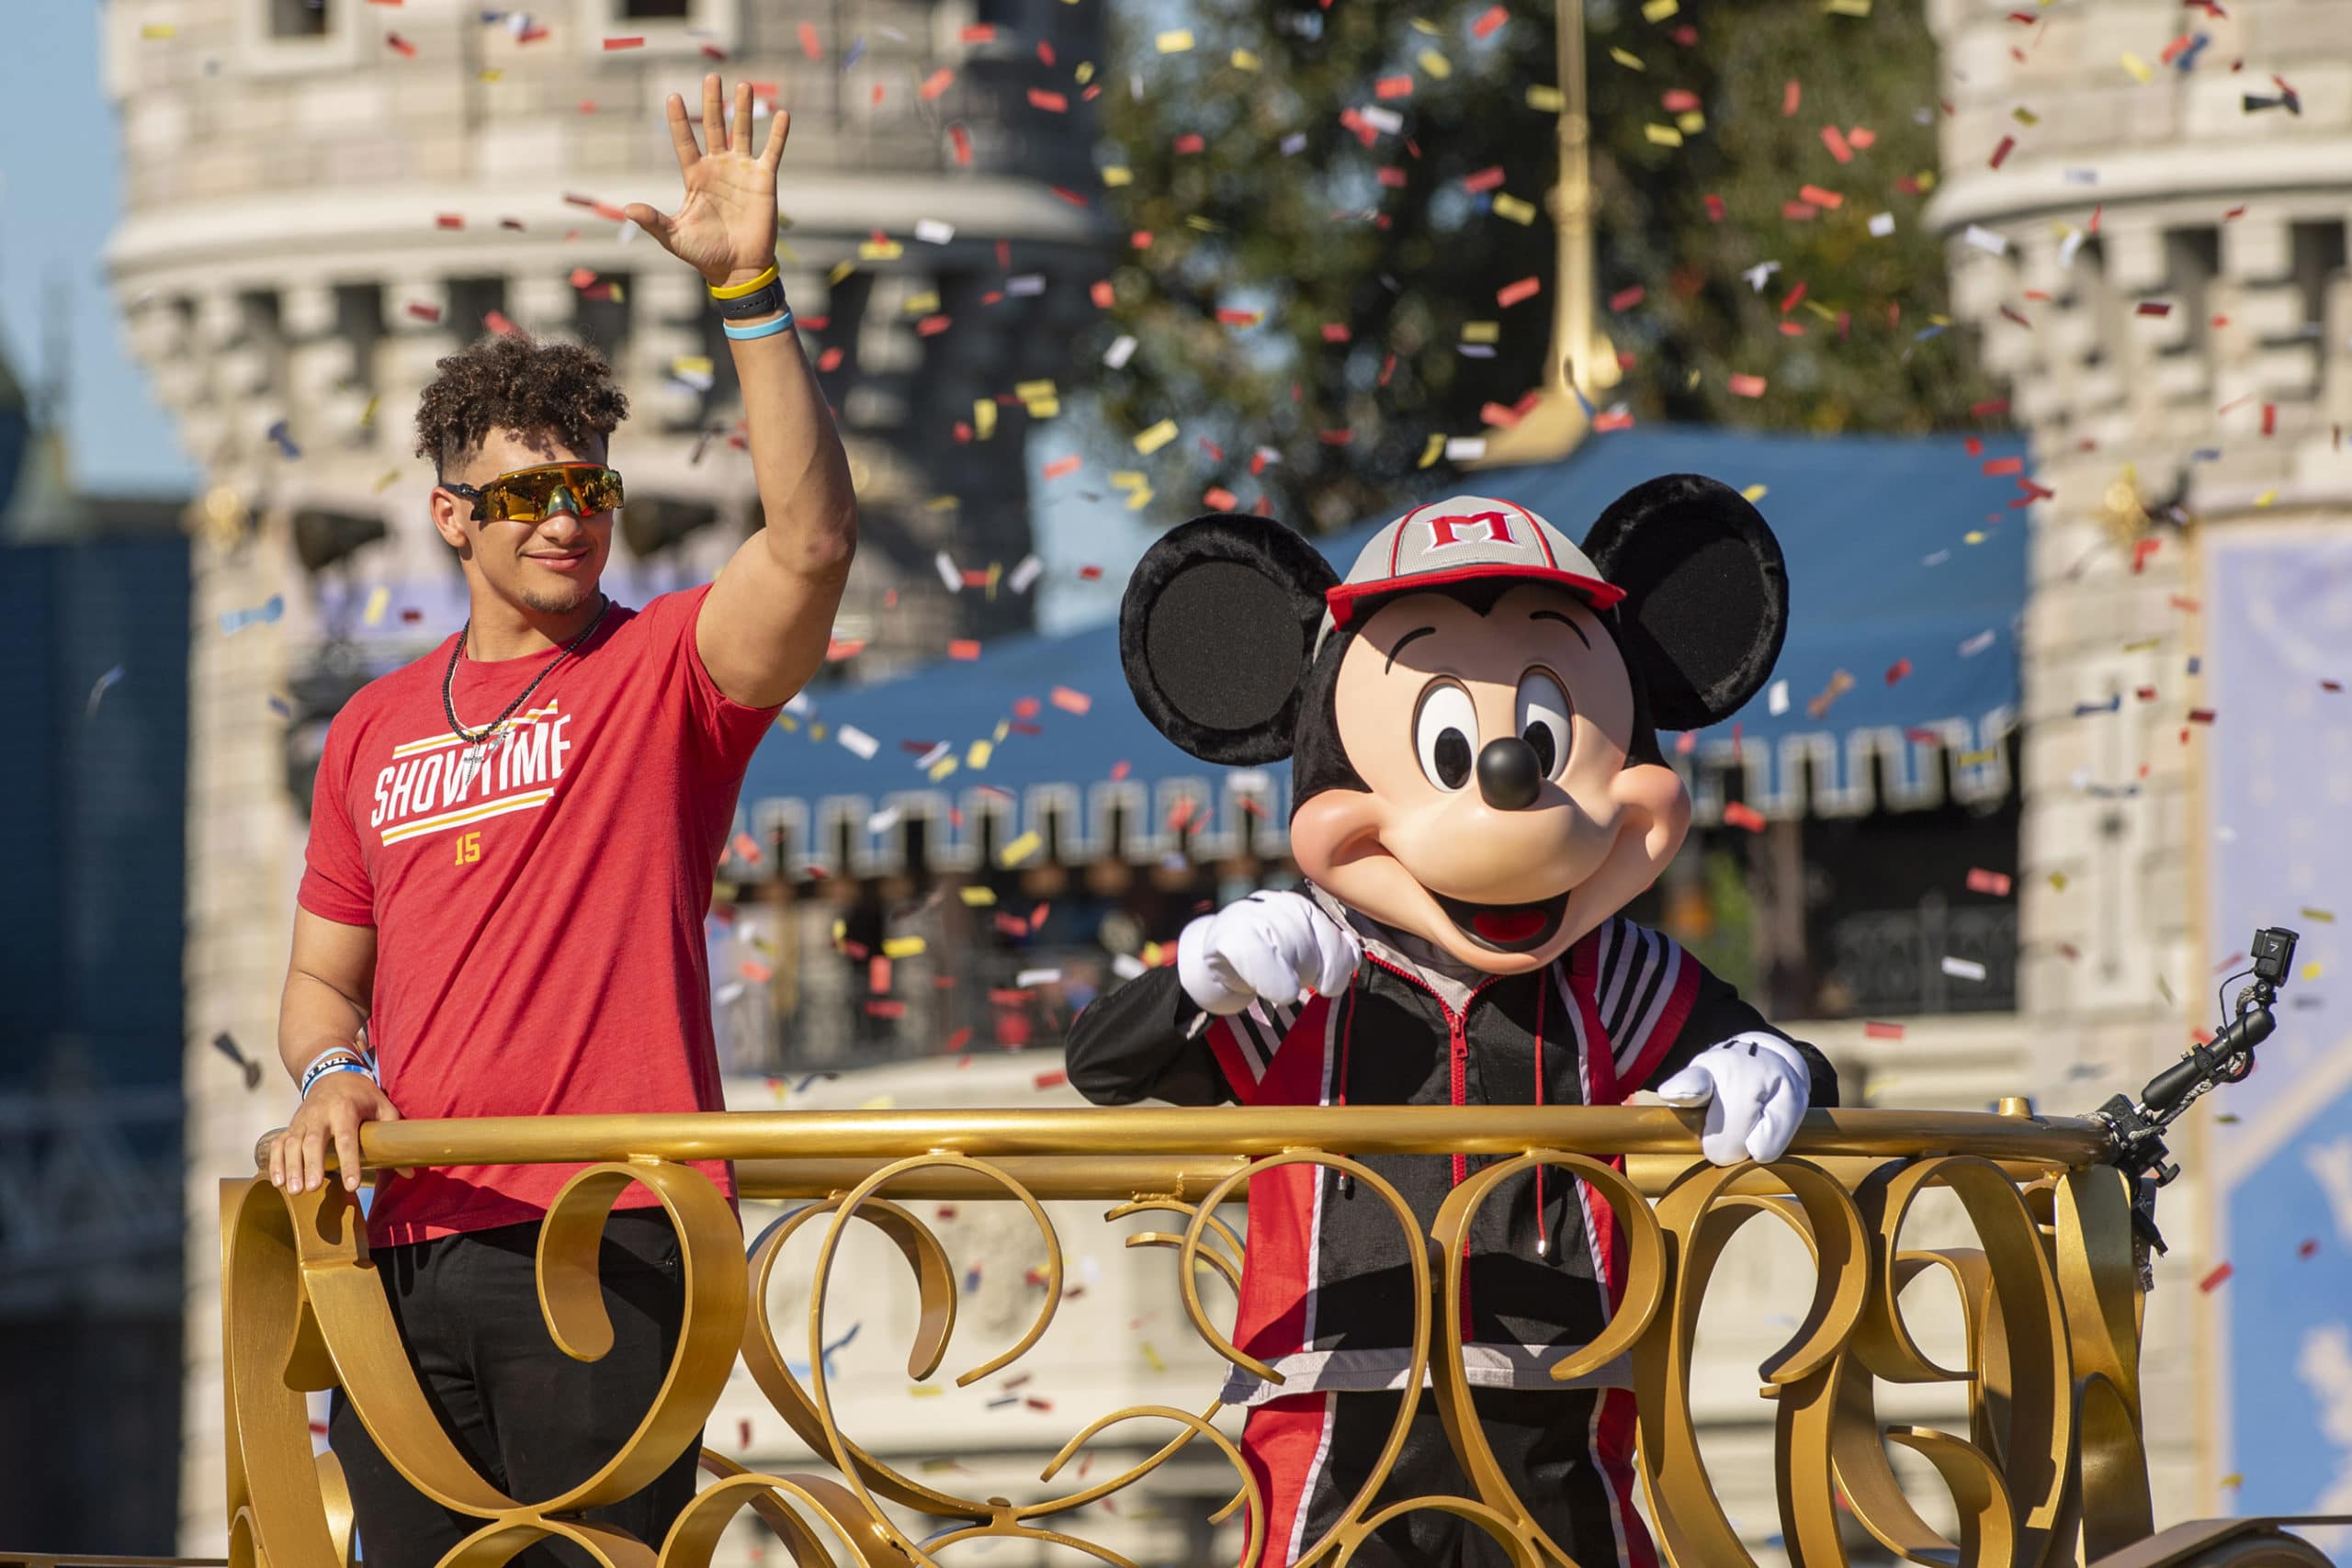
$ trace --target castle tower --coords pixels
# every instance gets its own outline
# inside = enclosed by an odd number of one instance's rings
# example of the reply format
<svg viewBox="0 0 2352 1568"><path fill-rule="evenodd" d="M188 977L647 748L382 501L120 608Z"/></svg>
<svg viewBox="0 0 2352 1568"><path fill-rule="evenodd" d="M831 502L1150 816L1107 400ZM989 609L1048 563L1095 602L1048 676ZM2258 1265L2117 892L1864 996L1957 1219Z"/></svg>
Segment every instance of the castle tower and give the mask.
<svg viewBox="0 0 2352 1568"><path fill-rule="evenodd" d="M1101 56L1095 9L1020 0L876 0L852 9L747 0L539 0L526 13L443 0L119 0L100 9L108 90L120 112L127 209L107 258L130 334L209 488L196 509L188 823L187 1423L182 1501L187 1551L220 1551L216 1177L248 1168L254 1137L291 1112L273 1040L315 754L326 720L357 685L437 643L463 616L463 582L423 515L430 472L411 457L413 412L437 360L503 321L595 344L612 359L633 406L614 450L631 489L606 584L624 604L707 579L758 520L728 352L696 276L617 218L630 199L673 209L680 185L661 103L716 68L795 116L781 186L784 278L840 417L863 503L864 546L836 630L881 669L934 657L950 637L1001 635L1027 623L1023 595L947 592L939 565L1010 570L1029 550L1022 415L962 434L977 405L1057 374L1101 251L1094 215L1054 192L1093 188L1080 95L1058 115L1026 101L1041 41L1069 70ZM221 1031L269 1066L257 1091L209 1043Z"/></svg>
<svg viewBox="0 0 2352 1568"><path fill-rule="evenodd" d="M2008 382L2011 419L2032 437L2032 480L2006 525L2030 528L2030 592L2025 624L2020 1008L2041 1108L2079 1114L2116 1088L2136 1089L2214 1023L2214 966L2252 931L2207 922L2212 881L2262 826L2215 813L2215 791L2281 724L2211 706L2213 564L2230 540L2351 520L2352 281L2345 268L2352 200L2352 3L2188 6L2155 0L2027 11L1990 0L1937 0L1928 10L1944 45L1943 181L1930 216L1948 238L1957 311L1978 334L1983 364ZM2234 1486L2216 1375L2226 1354L2215 1272L2230 1257L2212 1223L2229 1127L2211 1116L2246 1108L2252 1083L2197 1109L2170 1142L2188 1174L2165 1191L2158 1215L2171 1249L2148 1303L2143 1362L2158 1523L2233 1510L2289 1511ZM2304 927L2306 957L2325 929L2299 918L2291 874L2263 883L2262 920ZM2280 1010L2282 1043L2334 1032L2324 1013ZM2278 757L2281 790L2297 792L2319 759ZM2276 1375L2291 1388L2295 1346L2277 1346Z"/></svg>

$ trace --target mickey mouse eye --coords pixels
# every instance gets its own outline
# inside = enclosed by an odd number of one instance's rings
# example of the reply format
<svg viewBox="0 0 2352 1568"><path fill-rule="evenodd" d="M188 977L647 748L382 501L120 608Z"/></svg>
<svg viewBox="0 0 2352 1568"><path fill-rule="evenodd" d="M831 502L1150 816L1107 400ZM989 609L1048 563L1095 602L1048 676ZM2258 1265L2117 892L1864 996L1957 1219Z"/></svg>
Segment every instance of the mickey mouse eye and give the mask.
<svg viewBox="0 0 2352 1568"><path fill-rule="evenodd" d="M1424 696L1415 720L1415 746L1423 773L1436 787L1451 793L1464 788L1471 777L1477 729L1476 714L1467 693L1460 685L1442 683L1431 687Z"/></svg>
<svg viewBox="0 0 2352 1568"><path fill-rule="evenodd" d="M1518 687L1515 710L1517 733L1535 751L1544 778L1557 779L1567 757L1571 732L1569 721L1570 705L1563 690L1555 679L1542 671L1531 670L1522 676Z"/></svg>

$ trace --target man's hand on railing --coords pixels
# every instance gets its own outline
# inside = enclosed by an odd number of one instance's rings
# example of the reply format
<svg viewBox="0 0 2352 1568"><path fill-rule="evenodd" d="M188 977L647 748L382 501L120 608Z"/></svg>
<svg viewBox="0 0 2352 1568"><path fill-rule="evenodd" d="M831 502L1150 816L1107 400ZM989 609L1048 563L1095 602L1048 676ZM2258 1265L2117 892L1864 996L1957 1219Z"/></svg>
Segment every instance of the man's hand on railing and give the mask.
<svg viewBox="0 0 2352 1568"><path fill-rule="evenodd" d="M313 1086L288 1126L272 1139L267 1157L272 1184L293 1191L315 1190L324 1180L324 1148L331 1138L346 1190L356 1191L361 1177L358 1127L368 1121L393 1122L401 1119L399 1111L374 1079L363 1072L343 1072L322 1077Z"/></svg>

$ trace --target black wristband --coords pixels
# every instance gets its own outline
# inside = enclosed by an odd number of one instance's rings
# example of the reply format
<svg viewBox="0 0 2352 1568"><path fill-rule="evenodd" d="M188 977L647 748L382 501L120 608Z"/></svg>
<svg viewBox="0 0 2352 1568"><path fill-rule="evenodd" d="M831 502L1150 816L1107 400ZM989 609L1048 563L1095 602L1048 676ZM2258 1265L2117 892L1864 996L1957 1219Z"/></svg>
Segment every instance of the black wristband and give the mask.
<svg viewBox="0 0 2352 1568"><path fill-rule="evenodd" d="M722 320L738 321L775 314L786 309L781 280L772 281L754 292L734 299L715 299L714 302Z"/></svg>

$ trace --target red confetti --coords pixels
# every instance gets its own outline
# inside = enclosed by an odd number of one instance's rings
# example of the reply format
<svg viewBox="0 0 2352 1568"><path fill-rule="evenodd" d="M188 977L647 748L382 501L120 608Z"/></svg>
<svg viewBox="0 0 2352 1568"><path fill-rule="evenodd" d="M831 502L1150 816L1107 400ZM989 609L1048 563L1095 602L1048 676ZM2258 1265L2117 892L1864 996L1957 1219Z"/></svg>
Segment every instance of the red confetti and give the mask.
<svg viewBox="0 0 2352 1568"><path fill-rule="evenodd" d="M1710 193L1704 195L1702 198L1711 220L1714 222L1723 222L1725 216L1725 206L1720 196Z"/></svg>
<svg viewBox="0 0 2352 1568"><path fill-rule="evenodd" d="M2145 537L2133 542L2132 571L2136 575L2143 573L2146 561L2161 547L2161 540L2154 537Z"/></svg>
<svg viewBox="0 0 2352 1568"><path fill-rule="evenodd" d="M1636 285L1622 290L1611 296L1608 302L1610 310L1613 312L1621 312L1642 303L1645 297L1645 286Z"/></svg>
<svg viewBox="0 0 2352 1568"><path fill-rule="evenodd" d="M965 25L960 31L960 41L967 44L994 42L996 35L996 29L993 24L976 23Z"/></svg>
<svg viewBox="0 0 2352 1568"><path fill-rule="evenodd" d="M2171 309L2170 302L2151 300L2139 302L2135 308L2135 313L2141 316L2160 318L2167 316Z"/></svg>
<svg viewBox="0 0 2352 1568"><path fill-rule="evenodd" d="M1125 761L1114 762L1109 773L1110 779L1114 782L1125 780L1131 770L1131 762Z"/></svg>
<svg viewBox="0 0 2352 1568"><path fill-rule="evenodd" d="M817 367L820 373L832 371L839 367L844 357L844 351L840 345L827 346L820 355Z"/></svg>
<svg viewBox="0 0 2352 1568"><path fill-rule="evenodd" d="M1966 874L1966 886L1970 891L1999 897L2007 897L2012 889L2012 878L2008 874L1981 868L1971 868Z"/></svg>
<svg viewBox="0 0 2352 1568"><path fill-rule="evenodd" d="M1066 95L1040 88L1032 87L1027 90L1027 100L1033 107L1050 113L1066 113L1069 107Z"/></svg>
<svg viewBox="0 0 2352 1568"><path fill-rule="evenodd" d="M1996 170L1999 169L2015 146L2015 137L2004 135L1990 158L1990 167Z"/></svg>
<svg viewBox="0 0 2352 1568"><path fill-rule="evenodd" d="M1055 1069L1036 1073L1033 1079L1035 1089L1041 1091L1068 1085L1069 1076L1066 1070Z"/></svg>
<svg viewBox="0 0 2352 1568"><path fill-rule="evenodd" d="M403 39L399 34L387 32L386 37L387 45L406 58L414 58L416 54L415 46Z"/></svg>
<svg viewBox="0 0 2352 1568"><path fill-rule="evenodd" d="M948 641L946 651L951 659L967 661L978 660L981 653L981 643L976 639L958 638Z"/></svg>
<svg viewBox="0 0 2352 1568"><path fill-rule="evenodd" d="M919 87L919 96L924 101L934 101L946 91L953 81L955 73L952 69L943 67L933 72Z"/></svg>
<svg viewBox="0 0 2352 1568"><path fill-rule="evenodd" d="M1821 139L1835 160L1841 164L1850 163L1853 156L1853 147L1836 126L1826 126L1821 129Z"/></svg>
<svg viewBox="0 0 2352 1568"><path fill-rule="evenodd" d="M2004 414L2008 411L2009 403L2006 398L1980 401L1972 405L1969 412L1971 416L1976 418L1985 418Z"/></svg>
<svg viewBox="0 0 2352 1568"><path fill-rule="evenodd" d="M1257 325L1262 318L1262 312L1237 308L1217 308L1215 312L1215 319L1222 325L1245 327Z"/></svg>
<svg viewBox="0 0 2352 1568"><path fill-rule="evenodd" d="M741 966L740 972L744 978L752 984L764 985L770 981L773 974L769 967L754 960L746 960Z"/></svg>
<svg viewBox="0 0 2352 1568"><path fill-rule="evenodd" d="M952 317L943 314L923 317L917 323L916 330L919 337L928 337L937 335L948 330L952 324Z"/></svg>
<svg viewBox="0 0 2352 1568"><path fill-rule="evenodd" d="M603 48L608 51L642 48L646 40L641 35L629 37L609 37L603 39Z"/></svg>
<svg viewBox="0 0 2352 1568"><path fill-rule="evenodd" d="M1843 194L1808 184L1801 186L1800 195L1804 201L1821 208L1834 210L1842 207Z"/></svg>
<svg viewBox="0 0 2352 1568"><path fill-rule="evenodd" d="M2297 1254L2300 1258L2308 1258L2315 1255L2319 1248L2319 1243L2316 1238L2307 1238L2299 1245Z"/></svg>
<svg viewBox="0 0 2352 1568"><path fill-rule="evenodd" d="M1727 379L1728 389L1735 395L1750 398L1761 398L1767 389L1767 379L1761 376L1736 373L1729 376Z"/></svg>
<svg viewBox="0 0 2352 1568"><path fill-rule="evenodd" d="M1049 694L1049 698L1056 707L1076 715L1083 716L1091 710L1091 696L1065 686L1056 686Z"/></svg>
<svg viewBox="0 0 2352 1568"><path fill-rule="evenodd" d="M1874 133L1867 128L1858 127L1848 132L1848 139L1851 146L1858 151L1866 150L1874 144L1875 137Z"/></svg>
<svg viewBox="0 0 2352 1568"><path fill-rule="evenodd" d="M2275 434L2276 423L2276 406L2266 401L2261 408L2261 421L2260 433L2267 437Z"/></svg>
<svg viewBox="0 0 2352 1568"><path fill-rule="evenodd" d="M949 126L948 131L956 160L959 166L968 166L971 162L971 145L968 131L959 123Z"/></svg>
<svg viewBox="0 0 2352 1568"><path fill-rule="evenodd" d="M1511 307L1539 293L1542 288L1541 277L1531 276L1508 285L1498 291L1498 304L1504 308Z"/></svg>
<svg viewBox="0 0 2352 1568"><path fill-rule="evenodd" d="M1057 479L1075 472L1082 466L1082 458L1076 455L1069 455L1048 463L1043 470L1043 477L1048 480Z"/></svg>
<svg viewBox="0 0 2352 1568"><path fill-rule="evenodd" d="M763 856L759 843L747 833L739 831L733 839L733 846L738 856L750 863L756 864L763 861Z"/></svg>
<svg viewBox="0 0 2352 1568"><path fill-rule="evenodd" d="M430 323L438 323L443 313L439 307L424 302L411 302L406 307L407 315Z"/></svg>
<svg viewBox="0 0 2352 1568"><path fill-rule="evenodd" d="M1871 1021L1866 1021L1864 1024L1864 1038L1900 1041L1905 1038L1905 1026L1900 1023Z"/></svg>
<svg viewBox="0 0 2352 1568"><path fill-rule="evenodd" d="M2023 457L2016 456L1986 460L1982 466L1983 474L1996 477L2020 474L2023 470Z"/></svg>
<svg viewBox="0 0 2352 1568"><path fill-rule="evenodd" d="M1212 486L1204 492L1203 502L1213 510L1223 512L1231 512L1238 509L1238 499L1230 491L1221 487Z"/></svg>
<svg viewBox="0 0 2352 1568"><path fill-rule="evenodd" d="M797 39L804 55L811 62L820 62L822 58L822 49L816 28L809 22L802 21L797 26Z"/></svg>
<svg viewBox="0 0 2352 1568"><path fill-rule="evenodd" d="M1036 46L1036 51L1040 63L1049 68L1053 67L1057 62L1057 55L1050 43L1043 39L1038 39Z"/></svg>
<svg viewBox="0 0 2352 1568"><path fill-rule="evenodd" d="M1414 87L1413 78L1408 74L1400 74L1377 79L1374 84L1375 97L1385 100L1407 96L1412 94Z"/></svg>
<svg viewBox="0 0 2352 1568"><path fill-rule="evenodd" d="M1753 808L1741 802L1730 802L1724 807L1723 820L1726 825L1752 832L1761 832L1766 825L1765 818Z"/></svg>
<svg viewBox="0 0 2352 1568"><path fill-rule="evenodd" d="M1098 308L1108 309L1115 303L1115 291L1112 281L1106 278L1098 280L1091 287L1090 295L1091 300Z"/></svg>
<svg viewBox="0 0 2352 1568"><path fill-rule="evenodd" d="M747 1416L739 1420L739 1447L749 1449L752 1438L752 1422Z"/></svg>
<svg viewBox="0 0 2352 1568"><path fill-rule="evenodd" d="M1505 172L1501 166L1496 165L1464 177L1463 184L1464 190L1473 194L1483 193L1499 188L1505 181Z"/></svg>
<svg viewBox="0 0 2352 1568"><path fill-rule="evenodd" d="M1201 133L1186 133L1176 138L1172 144L1172 151L1179 155L1188 155L1201 152L1205 146L1204 138Z"/></svg>
<svg viewBox="0 0 2352 1568"><path fill-rule="evenodd" d="M2209 1272L2199 1280L2199 1287L2200 1292L2209 1293L2231 1278L2234 1272L2233 1264L2225 1260Z"/></svg>
<svg viewBox="0 0 2352 1568"><path fill-rule="evenodd" d="M462 230L464 226L464 220L461 214L436 214L436 228L443 230Z"/></svg>
<svg viewBox="0 0 2352 1568"><path fill-rule="evenodd" d="M1509 18L1509 13L1504 6L1498 4L1490 6L1475 20L1472 27L1474 36L1482 39L1487 38L1502 27Z"/></svg>
<svg viewBox="0 0 2352 1568"><path fill-rule="evenodd" d="M2192 724L2211 725L2215 722L2216 715L2214 710L2206 708L2191 708L2187 715L2187 721Z"/></svg>
<svg viewBox="0 0 2352 1568"><path fill-rule="evenodd" d="M1802 90L1800 82L1794 78L1785 82L1782 112L1784 117L1791 117L1796 114L1801 104Z"/></svg>
<svg viewBox="0 0 2352 1568"><path fill-rule="evenodd" d="M484 330L502 335L521 335L522 329L503 312L493 310L486 313L483 319Z"/></svg>
<svg viewBox="0 0 2352 1568"><path fill-rule="evenodd" d="M1885 672L1885 683L1890 686L1897 683L1910 674L1913 669L1912 661L1906 658L1897 660Z"/></svg>

